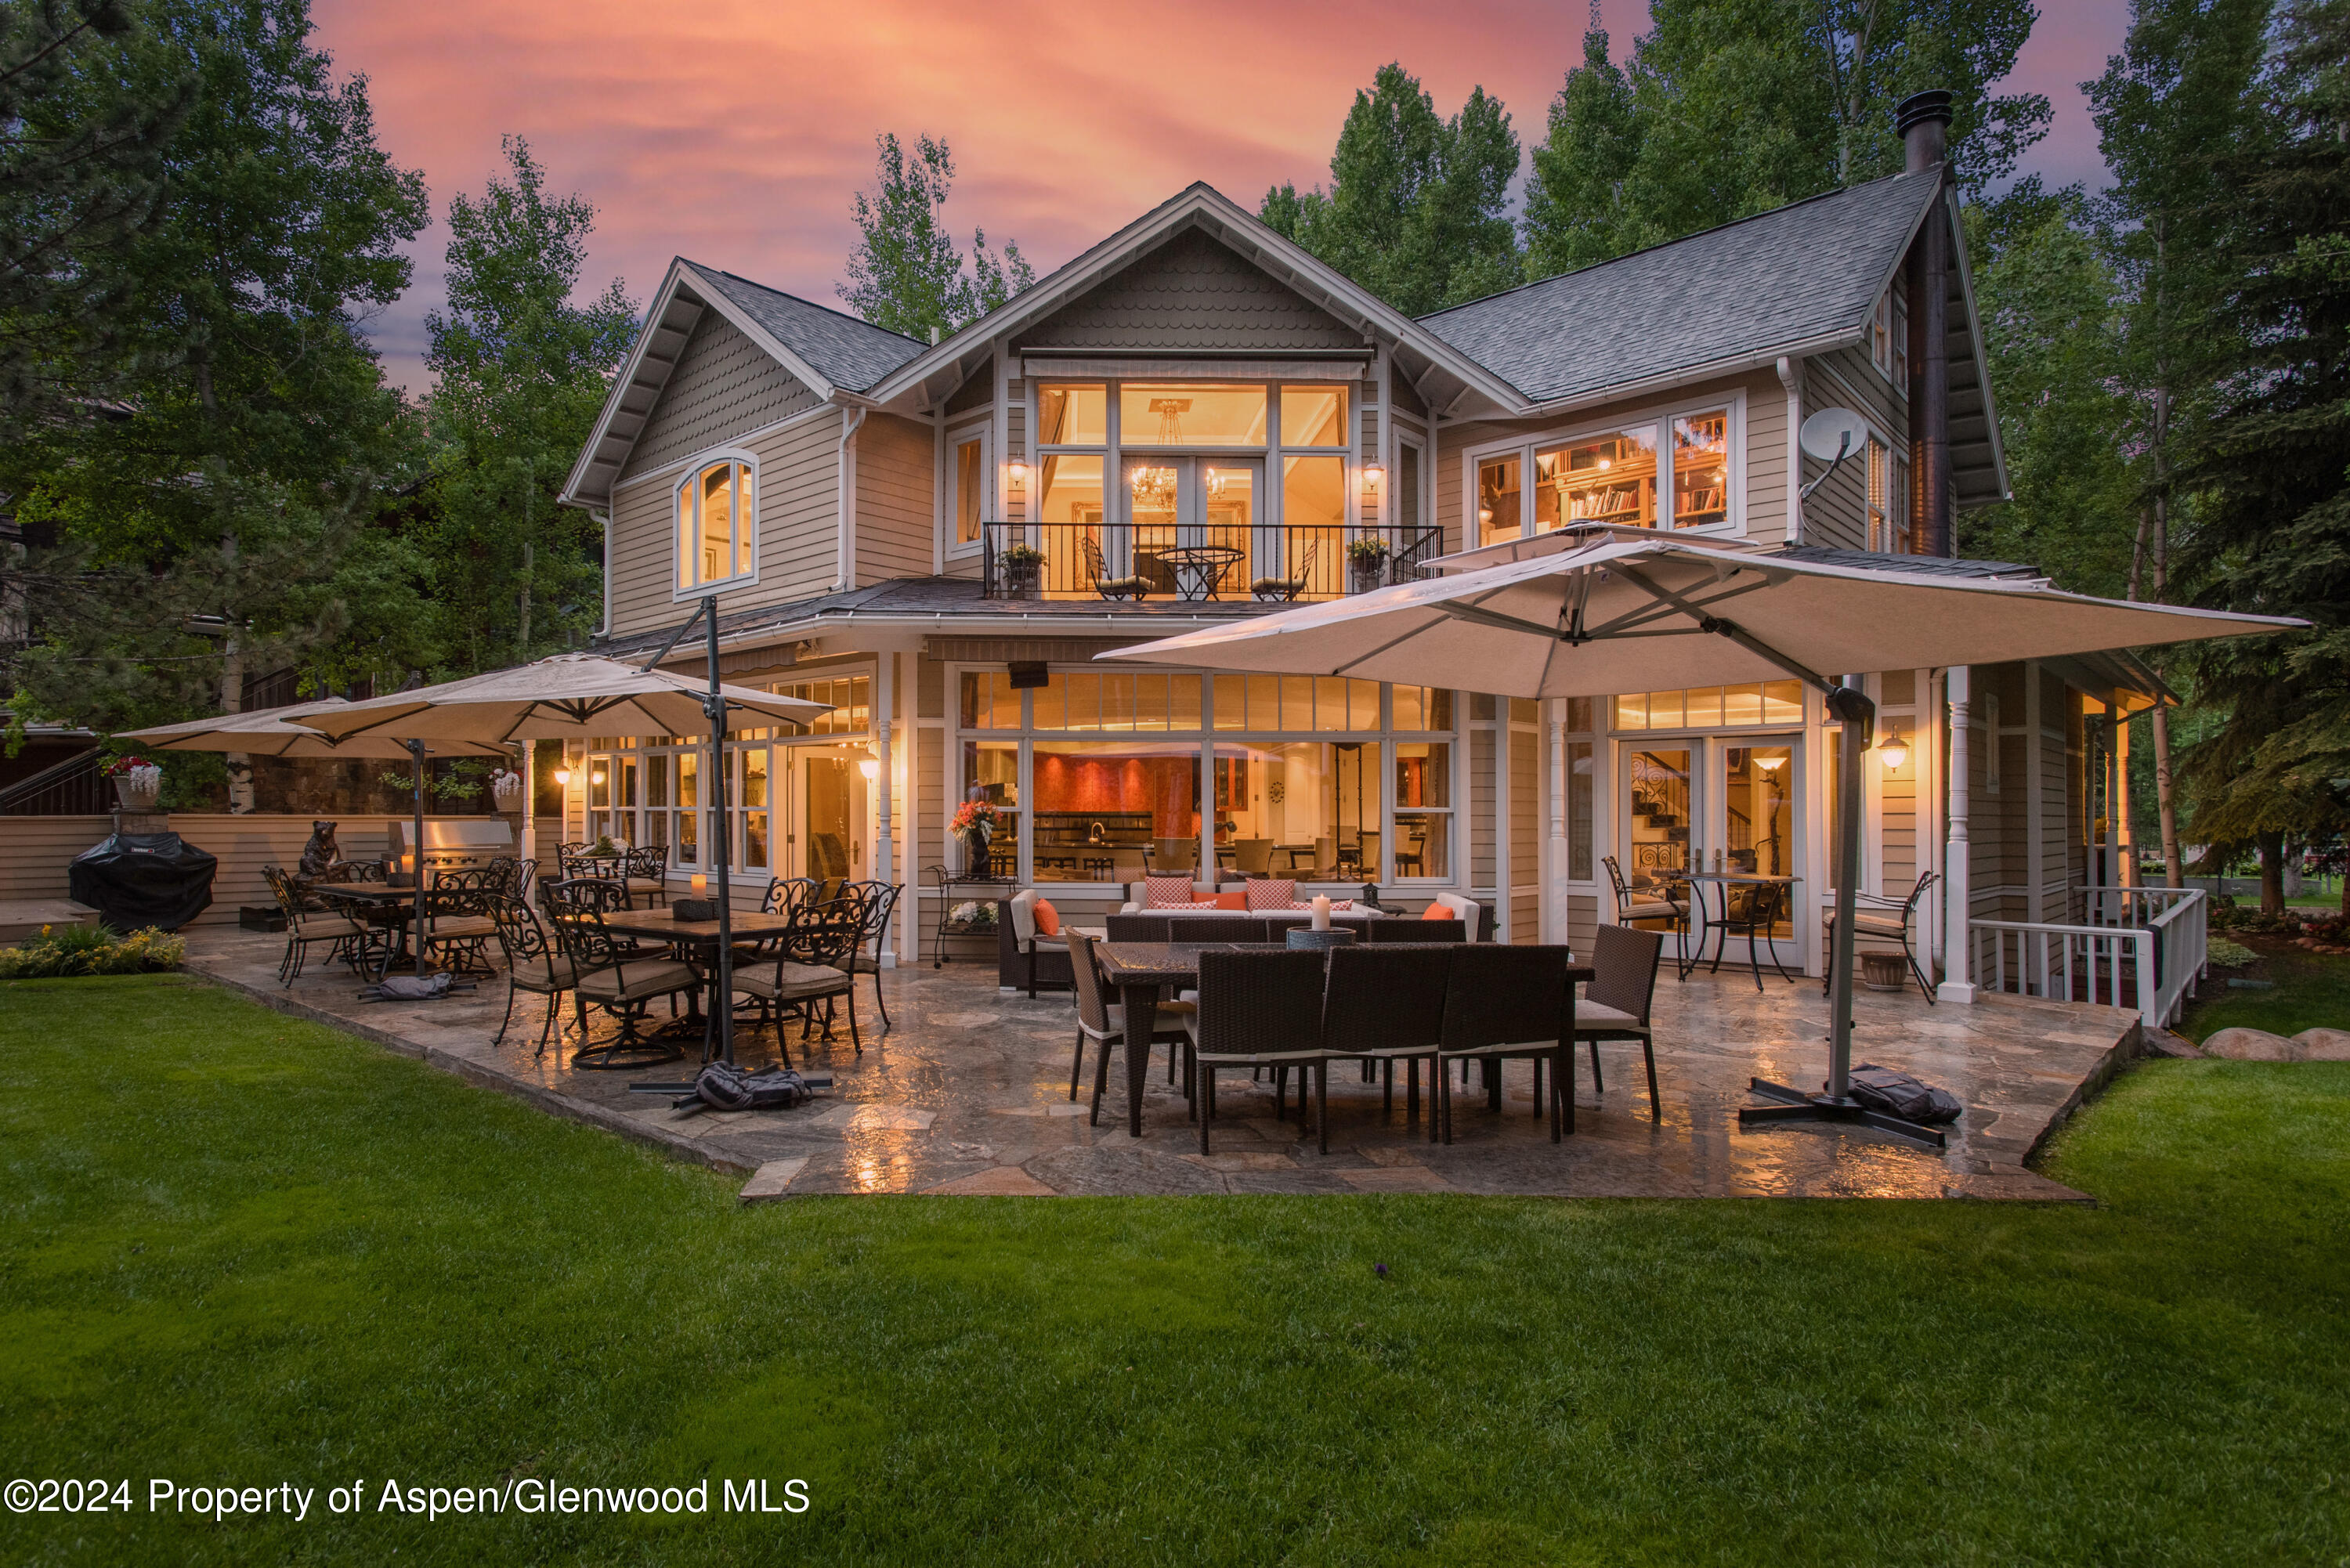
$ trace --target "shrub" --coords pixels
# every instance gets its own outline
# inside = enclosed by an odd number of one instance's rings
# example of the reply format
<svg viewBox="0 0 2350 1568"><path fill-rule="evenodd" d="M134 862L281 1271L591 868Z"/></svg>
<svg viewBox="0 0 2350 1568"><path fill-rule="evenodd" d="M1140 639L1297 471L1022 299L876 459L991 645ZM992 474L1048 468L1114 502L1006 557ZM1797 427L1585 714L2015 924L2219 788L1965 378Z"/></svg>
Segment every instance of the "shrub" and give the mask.
<svg viewBox="0 0 2350 1568"><path fill-rule="evenodd" d="M185 940L151 927L123 936L103 926L44 926L38 935L14 948L0 948L0 979L24 979L137 973L177 969L184 957Z"/></svg>

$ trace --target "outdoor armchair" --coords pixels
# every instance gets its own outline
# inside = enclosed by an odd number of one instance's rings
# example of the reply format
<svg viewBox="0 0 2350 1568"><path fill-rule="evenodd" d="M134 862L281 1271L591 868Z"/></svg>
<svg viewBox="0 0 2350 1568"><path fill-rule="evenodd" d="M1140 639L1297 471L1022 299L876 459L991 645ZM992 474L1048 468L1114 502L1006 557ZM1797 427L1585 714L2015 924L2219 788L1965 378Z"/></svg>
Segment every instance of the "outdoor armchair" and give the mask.
<svg viewBox="0 0 2350 1568"><path fill-rule="evenodd" d="M1088 1126L1098 1126L1098 1113L1106 1088L1112 1044L1125 1043L1126 1010L1123 1003L1108 1002L1094 954L1095 940L1072 932L1069 942L1078 1025L1069 1096L1072 1104L1076 1098L1087 1042L1095 1043L1098 1048ZM1160 1002L1155 1009L1153 1042L1165 1038L1170 1044L1170 1057L1188 1056L1190 1037L1185 1021L1196 1011L1191 1003ZM1187 1064L1182 1078L1188 1096L1192 1078Z"/></svg>
<svg viewBox="0 0 2350 1568"><path fill-rule="evenodd" d="M861 1043L856 1019L852 958L863 931L863 900L819 905L801 911L771 954L759 961L739 962L733 975L733 990L750 997L758 1007L762 1021L775 1024L779 1055L789 1065L782 1023L786 1011L800 1017L804 1042L814 1025L816 1003L823 1003L823 1041L832 1041L833 1002L845 998L853 1048L861 1055Z"/></svg>
<svg viewBox="0 0 2350 1568"><path fill-rule="evenodd" d="M506 961L509 982L505 1012L493 1046L502 1044L518 992L542 995L546 998L546 1015L535 1054L542 1056L560 1008L561 997L576 985L577 971L571 961L561 953L527 900L511 894L493 894L486 908Z"/></svg>
<svg viewBox="0 0 2350 1568"><path fill-rule="evenodd" d="M1511 1057L1548 1058L1554 1069L1548 1106L1537 1092L1534 1115L1538 1118L1549 1110L1553 1142L1574 1130L1574 1066L1575 1001L1568 975L1572 956L1566 947L1466 944L1455 948L1449 979L1439 1066L1477 1058L1486 1075L1489 1095L1499 1103L1503 1063ZM1445 1074L1440 1070L1432 1129L1447 1145L1452 1141L1452 1093Z"/></svg>
<svg viewBox="0 0 2350 1568"><path fill-rule="evenodd" d="M626 895L618 882L596 878L568 878L545 887L544 900L554 918L558 946L574 968L573 999L582 1038L571 1059L574 1069L620 1069L675 1059L682 1053L673 1045L643 1035L639 1026L652 1000L698 990L702 981L691 965L657 951L651 952L608 930L604 919ZM621 1021L620 1035L601 1046L588 1045L588 1005L602 1007Z"/></svg>
<svg viewBox="0 0 2350 1568"><path fill-rule="evenodd" d="M1315 1117L1323 1152L1327 1152L1326 1107L1326 1061L1323 1050L1322 1012L1326 976L1325 954L1319 950L1238 951L1211 949L1200 954L1200 998L1197 1010L1184 1018L1191 1044L1193 1111L1199 1125L1201 1154L1209 1153L1209 1128L1214 1114L1215 1071L1220 1067L1313 1069L1317 1107Z"/></svg>
<svg viewBox="0 0 2350 1568"><path fill-rule="evenodd" d="M1039 981L1038 959L1041 952L1066 953L1068 950L1068 940L1064 935L1045 936L1041 934L1036 924L1035 907L1039 895L1035 889L1028 888L1008 900L1011 933L1017 951L1025 960L1025 986L1028 997L1036 997Z"/></svg>
<svg viewBox="0 0 2350 1568"><path fill-rule="evenodd" d="M1596 934L1593 951L1594 975L1575 1010L1575 1038L1588 1042L1596 1093L1605 1091L1597 1044L1600 1041L1637 1040L1645 1058L1653 1121L1661 1121L1651 1028L1651 1013L1663 943L1663 933L1620 926L1600 926Z"/></svg>
<svg viewBox="0 0 2350 1568"><path fill-rule="evenodd" d="M1377 950L1349 945L1329 950L1324 1013L1324 1050L1330 1058L1358 1059L1379 1067L1383 1076L1383 1110L1392 1110L1395 1064L1400 1060L1407 1068L1407 1121L1419 1120L1420 1064L1427 1064L1433 1086L1454 949L1452 944L1386 946Z"/></svg>
<svg viewBox="0 0 2350 1568"><path fill-rule="evenodd" d="M1908 966L1930 1005L1938 1001L1935 990L1914 951L1914 922L1916 911L1938 878L1935 872L1921 874L1906 899L1896 900L1857 892L1854 928L1855 939L1873 938L1899 943ZM1836 912L1831 908L1823 918L1829 950L1832 950ZM1825 995L1833 981L1832 965L1824 970L1823 992Z"/></svg>
<svg viewBox="0 0 2350 1568"><path fill-rule="evenodd" d="M485 950L497 933L489 913L489 900L494 896L497 875L488 868L473 869L442 869L432 872L422 940L427 954L446 965L454 973L493 973Z"/></svg>
<svg viewBox="0 0 2350 1568"><path fill-rule="evenodd" d="M666 846L658 844L630 848L623 852L624 884L633 908L640 898L649 907L656 903L666 907L670 894L667 882L668 853Z"/></svg>
<svg viewBox="0 0 2350 1568"><path fill-rule="evenodd" d="M369 954L388 929L368 925L330 902L324 910L311 910L291 877L279 867L264 866L264 875L286 924L286 949L278 970L282 986L288 987L299 977L310 949L322 944L328 948L329 961L343 960L364 970ZM383 945L387 961L390 950L388 939Z"/></svg>

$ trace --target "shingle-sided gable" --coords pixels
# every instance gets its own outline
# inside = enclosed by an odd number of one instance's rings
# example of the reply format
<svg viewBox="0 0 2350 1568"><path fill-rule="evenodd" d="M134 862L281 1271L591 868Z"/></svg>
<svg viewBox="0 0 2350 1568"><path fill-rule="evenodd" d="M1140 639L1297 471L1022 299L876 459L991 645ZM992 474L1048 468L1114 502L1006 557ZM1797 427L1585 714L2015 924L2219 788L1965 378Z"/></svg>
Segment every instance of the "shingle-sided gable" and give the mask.
<svg viewBox="0 0 2350 1568"><path fill-rule="evenodd" d="M1021 348L1082 348L1232 353L1361 349L1364 337L1198 229L1188 229L1128 265L1066 306L1020 335Z"/></svg>
<svg viewBox="0 0 2350 1568"><path fill-rule="evenodd" d="M621 476L624 480L775 423L817 404L819 399L771 355L718 314L711 311L699 320L629 457Z"/></svg>
<svg viewBox="0 0 2350 1568"><path fill-rule="evenodd" d="M1548 402L1679 374L1736 358L1856 329L1867 321L1877 297L1939 185L1939 174L1893 175L1421 318L1419 324L1506 379L1535 402Z"/></svg>

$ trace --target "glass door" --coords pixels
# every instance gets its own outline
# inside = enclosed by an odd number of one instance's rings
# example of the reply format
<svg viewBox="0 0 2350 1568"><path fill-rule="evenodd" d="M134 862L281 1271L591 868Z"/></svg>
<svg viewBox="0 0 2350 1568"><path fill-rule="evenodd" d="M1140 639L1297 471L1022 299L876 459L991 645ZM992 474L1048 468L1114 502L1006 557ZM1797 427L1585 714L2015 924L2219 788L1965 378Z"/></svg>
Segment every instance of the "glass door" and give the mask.
<svg viewBox="0 0 2350 1568"><path fill-rule="evenodd" d="M784 874L826 880L860 880L867 875L866 817L867 783L852 754L811 747L792 748L783 854Z"/></svg>
<svg viewBox="0 0 2350 1568"><path fill-rule="evenodd" d="M1636 898L1684 900L1687 893L1678 877L1692 868L1694 807L1692 742L1655 742L1627 746L1623 789L1624 880Z"/></svg>
<svg viewBox="0 0 2350 1568"><path fill-rule="evenodd" d="M1130 460L1127 466L1132 573L1146 579L1151 593L1197 599L1243 596L1277 554L1260 525L1263 467L1263 459L1155 456ZM1121 572L1130 568L1113 559L1113 567Z"/></svg>
<svg viewBox="0 0 2350 1568"><path fill-rule="evenodd" d="M1795 799L1794 739L1782 736L1727 736L1708 741L1709 773L1720 802L1719 816L1707 819L1701 845L1707 869L1768 877L1800 875L1794 829L1800 815ZM1796 961L1793 913L1802 883L1777 889L1731 883L1708 888L1709 909L1743 922L1767 904L1773 915L1766 931L1783 964Z"/></svg>

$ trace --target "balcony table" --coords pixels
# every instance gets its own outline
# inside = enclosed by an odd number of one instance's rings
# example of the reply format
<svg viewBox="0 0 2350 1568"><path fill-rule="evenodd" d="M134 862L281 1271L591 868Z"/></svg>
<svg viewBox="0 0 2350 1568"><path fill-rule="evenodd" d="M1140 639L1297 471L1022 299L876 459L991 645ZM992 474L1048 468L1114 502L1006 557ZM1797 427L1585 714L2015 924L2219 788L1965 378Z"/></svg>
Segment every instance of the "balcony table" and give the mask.
<svg viewBox="0 0 2350 1568"><path fill-rule="evenodd" d="M1194 601L1214 598L1226 570L1244 557L1242 549L1228 545L1203 544L1161 547L1155 553L1175 571L1180 597Z"/></svg>

